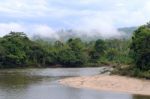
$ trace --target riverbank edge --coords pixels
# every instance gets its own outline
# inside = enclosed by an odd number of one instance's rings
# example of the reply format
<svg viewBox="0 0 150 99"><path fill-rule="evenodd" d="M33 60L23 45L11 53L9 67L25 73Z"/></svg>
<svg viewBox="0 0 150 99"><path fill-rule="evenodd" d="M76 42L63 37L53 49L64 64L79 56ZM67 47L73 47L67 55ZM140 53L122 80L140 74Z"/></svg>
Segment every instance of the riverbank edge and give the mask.
<svg viewBox="0 0 150 99"><path fill-rule="evenodd" d="M119 93L124 93L138 95L143 95L150 96L150 80L140 79L124 76L114 75L96 75L94 76L88 76L76 77L72 77L59 80L58 82L63 85L76 88L83 88L95 90L101 91L105 91Z"/></svg>

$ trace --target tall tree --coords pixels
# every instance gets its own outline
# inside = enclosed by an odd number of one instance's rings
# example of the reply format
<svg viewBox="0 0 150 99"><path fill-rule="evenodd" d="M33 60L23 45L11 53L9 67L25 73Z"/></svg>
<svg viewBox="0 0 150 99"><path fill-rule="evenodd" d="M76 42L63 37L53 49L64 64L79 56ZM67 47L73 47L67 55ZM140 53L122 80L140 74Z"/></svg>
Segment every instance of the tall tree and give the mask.
<svg viewBox="0 0 150 99"><path fill-rule="evenodd" d="M29 45L30 40L28 38L24 33L20 32L11 32L11 33L3 37L3 38L0 43L1 43L1 44L5 49L6 54L5 59L6 62L2 61L5 63L2 65L9 65L7 66L11 65L9 66L14 65L19 65L26 64L27 60L26 52L29 48L28 43Z"/></svg>
<svg viewBox="0 0 150 99"><path fill-rule="evenodd" d="M97 61L101 58L100 57L104 55L104 51L106 50L106 46L104 41L100 39L96 40L94 47L94 49L90 52L90 56L93 61Z"/></svg>
<svg viewBox="0 0 150 99"><path fill-rule="evenodd" d="M150 26L149 28L150 24L148 24L143 26L142 26L137 29L134 33L134 37L133 35L132 40L131 50L133 53L133 57L135 61L136 66L140 69L143 70L150 70Z"/></svg>

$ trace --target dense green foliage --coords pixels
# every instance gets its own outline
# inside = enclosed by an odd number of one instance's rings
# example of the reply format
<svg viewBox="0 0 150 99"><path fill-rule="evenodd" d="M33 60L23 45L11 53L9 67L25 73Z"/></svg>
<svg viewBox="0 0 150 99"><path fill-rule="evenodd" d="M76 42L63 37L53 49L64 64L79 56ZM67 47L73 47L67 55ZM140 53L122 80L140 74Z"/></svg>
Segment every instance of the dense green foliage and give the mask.
<svg viewBox="0 0 150 99"><path fill-rule="evenodd" d="M133 35L129 53L133 60L133 64L129 66L120 66L115 69L114 73L125 75L140 77L150 79L150 25L149 23L146 25L144 25L140 27L136 30L135 29L134 35Z"/></svg>
<svg viewBox="0 0 150 99"><path fill-rule="evenodd" d="M50 42L42 40L39 39L34 41L29 39L24 33L16 32L11 32L11 33L1 38L0 39L0 68L4 68L25 67L32 66L40 67L60 65L61 66L69 67L84 66L99 66L103 64L128 64L131 62L131 58L128 55L129 51L129 47L130 41L128 40L122 40L118 39L106 40L99 39L95 41L86 42L81 40L80 38L72 38L68 40L65 42L62 41Z"/></svg>
<svg viewBox="0 0 150 99"><path fill-rule="evenodd" d="M66 41L51 41L39 39L35 40L30 40L24 33L20 32L12 32L7 35L3 36L5 37L0 38L0 68L13 68L20 67L18 68L27 67L54 67L58 66L67 67L74 67L81 66L79 67L92 66L96 66L109 65L117 67L114 71L114 73L125 75L133 76L142 77L150 79L150 25L149 23L146 25L144 25L135 30L132 39L98 39L94 41L86 41L82 40L79 38L71 38Z"/></svg>
<svg viewBox="0 0 150 99"><path fill-rule="evenodd" d="M134 36L132 38L133 43L132 41L132 43L131 50L133 51L133 55L137 68L141 69L142 70L150 70L150 27L149 27L150 25L149 24L147 25L142 26L134 32Z"/></svg>
<svg viewBox="0 0 150 99"><path fill-rule="evenodd" d="M104 40L102 39L98 39L94 41L84 41L79 38L71 38L66 41L57 41L53 42L49 41L45 41L40 39L34 40L30 40L24 33L20 32L12 32L5 36L1 38L0 39L0 68L13 68L20 67L18 68L27 67L54 67L58 66L67 67L74 67L81 66L79 67L90 66L115 65L117 68L114 72L125 75L136 76L141 77L150 78L150 24L148 24L138 28L134 33L132 39L108 39Z"/></svg>

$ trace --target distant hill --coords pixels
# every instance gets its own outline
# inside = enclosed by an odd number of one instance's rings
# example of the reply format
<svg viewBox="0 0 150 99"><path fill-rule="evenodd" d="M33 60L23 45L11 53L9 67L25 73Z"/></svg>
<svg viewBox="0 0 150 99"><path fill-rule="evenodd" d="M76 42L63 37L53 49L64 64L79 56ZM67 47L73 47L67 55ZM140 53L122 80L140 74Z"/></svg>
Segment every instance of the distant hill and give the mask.
<svg viewBox="0 0 150 99"><path fill-rule="evenodd" d="M59 37L59 39L57 39L53 37L42 37L38 35L34 35L32 38L32 39L37 40L41 39L47 41L55 42L57 40L65 41L69 39L70 38L79 37L83 40L88 41L95 40L100 38L104 38L98 33L95 33L95 31L92 32L96 34L94 34L92 35L91 33L87 32L87 33L82 31L72 30L59 30L61 31L57 31L56 33ZM126 27L122 28L118 28L118 30L121 34L122 33L124 34L119 38L123 38L127 39L132 37L133 33L138 27Z"/></svg>
<svg viewBox="0 0 150 99"><path fill-rule="evenodd" d="M133 35L133 32L139 27L126 27L122 28L119 28L118 31L123 32L124 32L126 37L129 38Z"/></svg>

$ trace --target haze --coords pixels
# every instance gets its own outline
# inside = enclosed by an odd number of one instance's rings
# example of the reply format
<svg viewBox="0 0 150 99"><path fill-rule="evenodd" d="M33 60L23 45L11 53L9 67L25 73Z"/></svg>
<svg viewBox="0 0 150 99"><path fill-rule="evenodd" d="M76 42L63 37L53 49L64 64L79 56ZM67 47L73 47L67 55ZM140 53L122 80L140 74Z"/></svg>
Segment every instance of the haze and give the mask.
<svg viewBox="0 0 150 99"><path fill-rule="evenodd" d="M0 14L1 12L0 18L3 20L0 20L0 36L2 36L10 32L11 31L23 32L27 33L30 37L36 35L38 35L42 37L47 37L51 38L60 39L61 38L60 34L67 36L71 34L65 34L58 32L58 31L62 29L66 30L71 29L77 31L73 35L77 36L81 36L85 35L88 37L96 37L94 36L108 38L115 37L119 37L125 33L120 33L117 29L121 27L125 27L138 26L144 24L149 21L150 13L150 1L148 0L114 0L68 0L70 1L62 0L0 0Z"/></svg>

